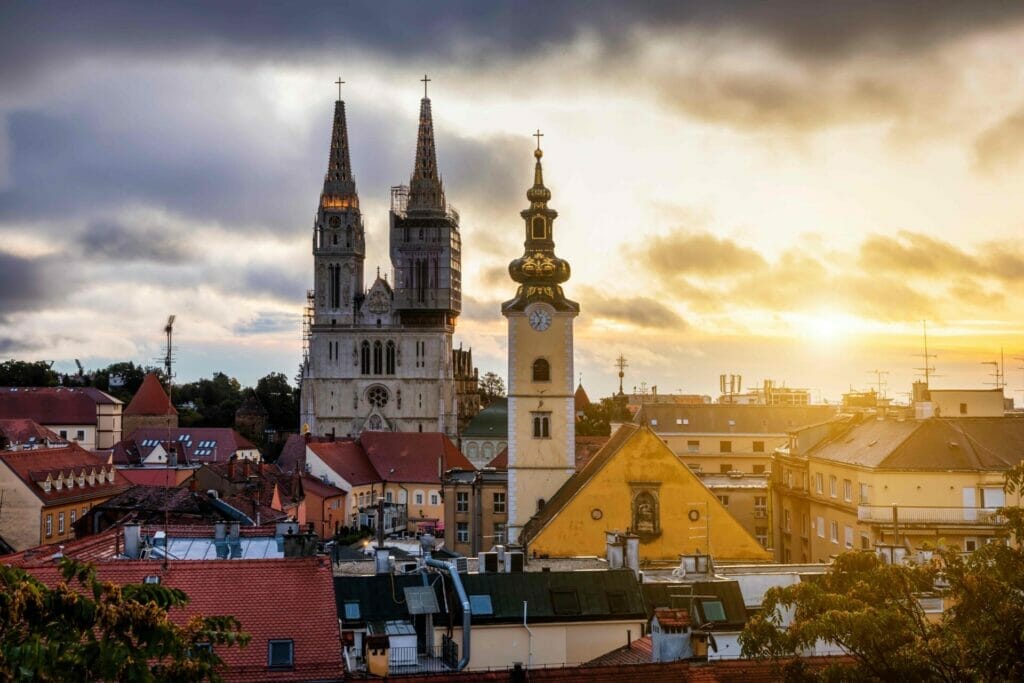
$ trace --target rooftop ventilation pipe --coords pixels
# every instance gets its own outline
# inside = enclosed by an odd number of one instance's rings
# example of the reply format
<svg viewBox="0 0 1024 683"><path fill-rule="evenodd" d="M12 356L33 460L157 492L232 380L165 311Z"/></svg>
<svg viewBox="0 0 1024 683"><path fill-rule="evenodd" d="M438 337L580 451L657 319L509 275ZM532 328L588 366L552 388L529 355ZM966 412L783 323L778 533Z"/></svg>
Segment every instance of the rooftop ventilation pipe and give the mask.
<svg viewBox="0 0 1024 683"><path fill-rule="evenodd" d="M447 572L451 578L462 607L462 655L456 666L456 670L463 671L470 661L470 648L471 640L470 636L472 611L468 597L462 584L461 579L453 563L437 561L428 555L424 560L425 565Z"/></svg>
<svg viewBox="0 0 1024 683"><path fill-rule="evenodd" d="M141 529L141 524L132 523L123 525L125 555L131 559L139 559L140 555Z"/></svg>

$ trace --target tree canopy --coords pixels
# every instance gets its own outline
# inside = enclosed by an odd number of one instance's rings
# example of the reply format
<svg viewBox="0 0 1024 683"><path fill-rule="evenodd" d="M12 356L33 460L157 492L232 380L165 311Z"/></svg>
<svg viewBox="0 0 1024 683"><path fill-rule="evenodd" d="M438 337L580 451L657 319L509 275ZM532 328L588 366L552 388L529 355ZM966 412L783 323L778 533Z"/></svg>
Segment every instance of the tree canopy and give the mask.
<svg viewBox="0 0 1024 683"><path fill-rule="evenodd" d="M250 639L234 616L195 616L182 626L169 619L169 610L182 607L189 601L184 591L155 584L117 586L97 579L95 568L64 557L59 565L63 581L52 589L19 568L0 566L0 681L182 681L221 680L218 671L224 665L217 653L218 648L246 645Z"/></svg>
<svg viewBox="0 0 1024 683"><path fill-rule="evenodd" d="M504 381L500 376L493 372L487 372L480 378L479 384L481 403L484 408L491 403L494 399L506 396L506 389Z"/></svg>
<svg viewBox="0 0 1024 683"><path fill-rule="evenodd" d="M838 556L827 574L817 579L767 591L761 611L750 620L740 639L745 656L789 660L783 671L790 680L1004 681L1024 679L1024 553L1019 544L1024 538L1024 511L1019 507L1001 508L1012 543L993 542L966 556L953 547L939 547L931 563L889 565L872 552L849 552ZM809 670L801 659L793 659L822 641L838 645L850 656L848 660L834 662L822 669ZM938 619L927 618L919 599L929 595L943 598L946 608ZM1024 483L1024 465L1018 465L1006 474L1006 492L1020 492Z"/></svg>
<svg viewBox="0 0 1024 683"><path fill-rule="evenodd" d="M31 387L29 386L43 387L56 386L58 382L58 374L50 368L52 364L46 361L39 361L31 362L10 359L0 363L0 386Z"/></svg>

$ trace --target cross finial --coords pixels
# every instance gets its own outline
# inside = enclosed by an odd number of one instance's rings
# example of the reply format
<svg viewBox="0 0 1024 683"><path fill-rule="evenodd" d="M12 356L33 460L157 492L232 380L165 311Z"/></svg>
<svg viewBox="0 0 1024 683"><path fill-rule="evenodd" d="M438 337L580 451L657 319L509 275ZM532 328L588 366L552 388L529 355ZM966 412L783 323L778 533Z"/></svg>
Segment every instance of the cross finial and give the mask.
<svg viewBox="0 0 1024 683"><path fill-rule="evenodd" d="M335 83L338 87L338 100L341 100L341 86L346 83L345 81L341 80L340 75L338 79Z"/></svg>
<svg viewBox="0 0 1024 683"><path fill-rule="evenodd" d="M537 138L537 149L540 150L540 142L541 144L540 138L544 136L544 134L540 132L539 127L534 135L532 136Z"/></svg>
<svg viewBox="0 0 1024 683"><path fill-rule="evenodd" d="M424 97L426 100L427 96L427 84L433 80L428 78L427 74L425 74L423 79L419 79L424 83Z"/></svg>

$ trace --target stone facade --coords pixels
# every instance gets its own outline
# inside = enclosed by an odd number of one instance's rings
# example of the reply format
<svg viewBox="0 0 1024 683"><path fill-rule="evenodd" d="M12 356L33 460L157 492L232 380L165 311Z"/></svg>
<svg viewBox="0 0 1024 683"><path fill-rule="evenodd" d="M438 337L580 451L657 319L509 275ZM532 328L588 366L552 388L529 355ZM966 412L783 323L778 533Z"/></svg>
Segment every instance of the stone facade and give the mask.
<svg viewBox="0 0 1024 683"><path fill-rule="evenodd" d="M314 434L358 435L365 430L443 432L455 439L461 420L472 411L474 391L467 387L465 364L461 350L453 350L452 337L461 306L461 243L458 214L446 201L437 168L430 100L422 98L415 167L408 186L393 187L389 226L389 247L393 277L378 275L368 290L364 290L365 236L349 159L344 103L338 101L336 107L329 164L314 230L313 248L315 273L308 351L302 367L301 421Z"/></svg>

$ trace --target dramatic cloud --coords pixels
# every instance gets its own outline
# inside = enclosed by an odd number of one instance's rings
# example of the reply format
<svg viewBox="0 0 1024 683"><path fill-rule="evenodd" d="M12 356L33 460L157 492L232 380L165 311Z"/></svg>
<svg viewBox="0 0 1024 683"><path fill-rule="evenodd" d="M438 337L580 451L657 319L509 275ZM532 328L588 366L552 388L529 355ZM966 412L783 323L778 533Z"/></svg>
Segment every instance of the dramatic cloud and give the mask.
<svg viewBox="0 0 1024 683"><path fill-rule="evenodd" d="M1024 109L1019 109L1014 112L978 136L974 145L975 158L979 168L986 172L994 173L1019 163L1024 157Z"/></svg>
<svg viewBox="0 0 1024 683"><path fill-rule="evenodd" d="M666 235L653 238L648 247L634 254L634 260L653 270L656 274L668 280L697 273L704 276L728 276L761 268L765 265L764 258L754 250L740 245L731 239L719 237L706 232L693 232L686 230L679 230Z"/></svg>
<svg viewBox="0 0 1024 683"><path fill-rule="evenodd" d="M190 257L189 243L179 235L169 234L166 229L143 227L130 228L116 221L105 221L90 224L78 238L78 243L84 255L123 262L130 261L158 261L169 264L179 263Z"/></svg>
<svg viewBox="0 0 1024 683"><path fill-rule="evenodd" d="M606 297L593 288L586 288L581 295L581 305L585 307L588 315L598 318L603 318L643 328L659 328L677 331L685 329L686 323L678 314L665 304L649 298L641 297L624 298Z"/></svg>
<svg viewBox="0 0 1024 683"><path fill-rule="evenodd" d="M905 273L914 272L933 275L952 272L979 272L979 264L975 258L956 246L923 234L902 231L895 237L876 235L869 236L862 244L860 250L860 259L862 267L869 272L880 270Z"/></svg>
<svg viewBox="0 0 1024 683"><path fill-rule="evenodd" d="M74 285L74 279L60 269L59 265L49 259L41 258L24 258L0 250L0 316L15 312L47 308L60 300L63 294L69 291Z"/></svg>

